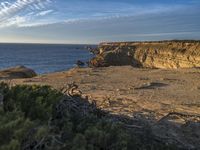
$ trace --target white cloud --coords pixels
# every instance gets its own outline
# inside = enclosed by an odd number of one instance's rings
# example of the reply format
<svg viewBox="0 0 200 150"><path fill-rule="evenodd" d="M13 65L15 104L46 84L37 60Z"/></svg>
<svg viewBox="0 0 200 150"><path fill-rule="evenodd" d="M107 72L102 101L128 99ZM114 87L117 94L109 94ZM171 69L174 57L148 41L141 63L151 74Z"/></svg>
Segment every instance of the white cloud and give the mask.
<svg viewBox="0 0 200 150"><path fill-rule="evenodd" d="M36 16L44 16L53 12L54 10L51 9L51 10L42 11L36 14Z"/></svg>
<svg viewBox="0 0 200 150"><path fill-rule="evenodd" d="M28 22L29 23L26 22L19 24L18 27L40 27L50 25L56 24L56 22L52 22L44 21L42 22L32 22L34 23Z"/></svg>
<svg viewBox="0 0 200 150"><path fill-rule="evenodd" d="M4 21L3 24L0 24L0 27L7 27L15 25L15 26L19 26L21 24L26 22L28 20L24 17L16 16L17 17L13 17Z"/></svg>
<svg viewBox="0 0 200 150"><path fill-rule="evenodd" d="M16 26L20 26L20 24L25 23L28 21L29 21L35 17L34 13L36 13L36 15L39 11L41 14L40 16L50 13L50 10L45 11L46 7L50 2L51 4L51 0L17 0L13 2L11 2L5 1L0 4L0 27Z"/></svg>

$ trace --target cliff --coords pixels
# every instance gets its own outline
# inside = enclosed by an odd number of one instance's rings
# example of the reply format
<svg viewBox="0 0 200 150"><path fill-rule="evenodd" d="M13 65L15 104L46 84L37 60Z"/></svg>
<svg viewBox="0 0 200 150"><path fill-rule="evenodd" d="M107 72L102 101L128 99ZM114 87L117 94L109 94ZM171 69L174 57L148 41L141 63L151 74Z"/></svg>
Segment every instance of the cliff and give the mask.
<svg viewBox="0 0 200 150"><path fill-rule="evenodd" d="M185 68L200 67L200 41L160 41L156 42L127 42L105 43L101 43L98 49L99 53L90 62L90 66L97 67L117 66L130 65L137 67L160 68Z"/></svg>

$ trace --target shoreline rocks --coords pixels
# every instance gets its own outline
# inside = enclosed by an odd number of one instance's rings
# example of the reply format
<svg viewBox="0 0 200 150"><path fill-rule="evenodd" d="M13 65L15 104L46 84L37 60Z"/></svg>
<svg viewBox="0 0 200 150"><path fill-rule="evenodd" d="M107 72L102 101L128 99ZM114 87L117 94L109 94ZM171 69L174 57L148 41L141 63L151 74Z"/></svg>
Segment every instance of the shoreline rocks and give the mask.
<svg viewBox="0 0 200 150"><path fill-rule="evenodd" d="M90 60L89 67L98 67L119 66L130 65L136 67L153 68L172 69L183 68L187 68L200 67L200 41L160 41L156 42L127 42L105 43L101 43L98 49L99 53L94 58Z"/></svg>
<svg viewBox="0 0 200 150"><path fill-rule="evenodd" d="M7 69L1 70L0 71L0 80L3 79L14 79L27 78L31 78L37 76L37 75L34 70L31 69L24 66L15 66L17 67L12 67Z"/></svg>

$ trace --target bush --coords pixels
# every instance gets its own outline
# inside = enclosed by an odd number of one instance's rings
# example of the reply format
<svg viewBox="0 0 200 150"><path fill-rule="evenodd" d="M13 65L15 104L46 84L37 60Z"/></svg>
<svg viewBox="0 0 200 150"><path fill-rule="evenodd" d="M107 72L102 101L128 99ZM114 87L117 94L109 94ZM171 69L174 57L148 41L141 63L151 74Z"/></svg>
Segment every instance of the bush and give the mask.
<svg viewBox="0 0 200 150"><path fill-rule="evenodd" d="M5 112L11 112L17 110L19 110L23 112L25 116L25 118L28 118L32 120L38 120L36 119L43 120L49 120L47 119L51 116L52 106L56 104L61 98L62 94L54 90L47 86L42 86L44 87L38 86L19 86L11 87L11 89L10 89L5 85L3 83L1 88L4 94L4 99L3 103L4 103L3 107Z"/></svg>
<svg viewBox="0 0 200 150"><path fill-rule="evenodd" d="M0 105L0 150L4 150L45 149L63 150L67 149L78 150L118 150L147 149L173 149L175 146L171 147L155 142L151 136L151 132L144 132L144 135L138 135L132 130L126 130L121 123L113 122L111 118L104 112L98 109L92 104L91 104L86 100L84 100L79 97L73 97L73 98L65 96L61 93L47 86L28 86L22 85L13 87L9 87L7 84L1 83L0 86L0 93L4 96L3 105ZM87 106L87 110L84 108Z"/></svg>
<svg viewBox="0 0 200 150"><path fill-rule="evenodd" d="M37 127L38 129L37 138L40 138L45 135L46 129L45 127L52 113L52 106L56 104L60 99L62 95L59 91L54 90L47 86L20 86L10 87L4 83L0 83L0 94L2 94L4 98L3 101L3 105L0 105L0 149L4 150L7 149L19 149L19 146L22 141L24 137L30 129Z"/></svg>

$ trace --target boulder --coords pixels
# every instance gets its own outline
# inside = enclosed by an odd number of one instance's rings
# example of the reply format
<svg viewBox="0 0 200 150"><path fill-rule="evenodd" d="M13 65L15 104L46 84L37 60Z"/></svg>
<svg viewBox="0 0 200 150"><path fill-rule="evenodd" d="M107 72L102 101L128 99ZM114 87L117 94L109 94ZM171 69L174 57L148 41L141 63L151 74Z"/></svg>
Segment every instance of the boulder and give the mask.
<svg viewBox="0 0 200 150"><path fill-rule="evenodd" d="M31 69L24 66L15 66L17 67L7 68L9 69L0 70L0 79L12 79L27 78L31 78L36 76L37 75L34 70Z"/></svg>
<svg viewBox="0 0 200 150"><path fill-rule="evenodd" d="M76 64L78 67L82 67L86 64L85 63L79 60L76 62Z"/></svg>

